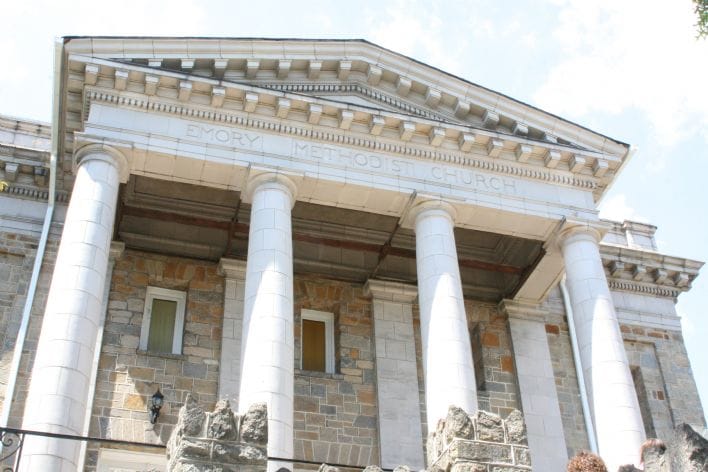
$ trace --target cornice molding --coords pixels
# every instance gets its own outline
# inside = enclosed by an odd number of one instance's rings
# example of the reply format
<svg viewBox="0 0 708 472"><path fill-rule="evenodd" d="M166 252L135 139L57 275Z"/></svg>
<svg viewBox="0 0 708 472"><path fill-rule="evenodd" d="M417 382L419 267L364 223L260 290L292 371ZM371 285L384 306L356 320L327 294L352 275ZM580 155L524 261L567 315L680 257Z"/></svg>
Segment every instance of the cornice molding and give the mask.
<svg viewBox="0 0 708 472"><path fill-rule="evenodd" d="M497 161L459 152L444 150L433 150L370 139L350 132L346 133L338 128L327 128L321 126L290 124L274 121L272 117L256 118L254 113L241 113L237 111L216 111L197 105L177 103L164 99L148 98L92 88L85 92L86 109L91 102L99 102L139 109L159 112L183 117L209 121L270 132L312 139L342 145L352 146L377 151L454 164L519 177L575 187L587 190L594 190L598 188L597 180L591 177L583 178L557 172L546 171L531 167L515 165L507 161Z"/></svg>
<svg viewBox="0 0 708 472"><path fill-rule="evenodd" d="M115 60L129 61L135 59L149 63L153 67L162 67L162 62L179 60L181 70L192 71L185 64L194 66L195 59L213 61L212 69L215 76L222 77L229 68L229 59L246 62L246 76L250 79L257 77L263 63L274 64L275 69L269 66L265 71L270 76L284 79L294 71L292 58L306 63L304 72L309 80L315 80L334 64L340 80L346 80L350 73L360 75L369 83L376 84L381 80L394 81L397 93L404 97L414 90L429 102L429 95L441 96L442 102L455 103L455 115L466 114L458 111L470 112L468 104L472 103L504 117L509 121L522 123L521 129L531 121L562 136L576 137L590 146L622 157L626 155L627 145L529 105L374 44L360 40L283 40L244 38L134 38L79 37L67 39L65 48L70 55L83 55ZM288 63L286 68L281 67L281 63ZM438 99L432 103L437 106Z"/></svg>
<svg viewBox="0 0 708 472"><path fill-rule="evenodd" d="M344 84L338 83L292 84L267 83L259 85L265 88L284 92L299 93L356 93L373 99L383 104L391 106L405 113L436 121L448 121L452 118L442 113L434 113L393 96L372 88L364 86L358 83L348 83ZM465 124L457 120L452 121L465 127Z"/></svg>
<svg viewBox="0 0 708 472"><path fill-rule="evenodd" d="M618 290L631 291L669 297L676 297L680 293L690 290L692 282L698 275L703 263L698 261L666 255L651 251L630 248L606 244L600 244L600 250L602 261L609 283L614 285Z"/></svg>
<svg viewBox="0 0 708 472"><path fill-rule="evenodd" d="M30 198L35 200L46 201L48 200L48 190L19 185L11 184L2 193L11 195L22 198ZM55 201L59 203L64 203L68 202L69 198L68 192L62 191L57 191L55 194Z"/></svg>
<svg viewBox="0 0 708 472"><path fill-rule="evenodd" d="M673 288L662 286L646 284L623 280L609 279L608 284L610 290L612 290L639 293L653 296L669 298L676 298L682 292L688 290L674 287Z"/></svg>

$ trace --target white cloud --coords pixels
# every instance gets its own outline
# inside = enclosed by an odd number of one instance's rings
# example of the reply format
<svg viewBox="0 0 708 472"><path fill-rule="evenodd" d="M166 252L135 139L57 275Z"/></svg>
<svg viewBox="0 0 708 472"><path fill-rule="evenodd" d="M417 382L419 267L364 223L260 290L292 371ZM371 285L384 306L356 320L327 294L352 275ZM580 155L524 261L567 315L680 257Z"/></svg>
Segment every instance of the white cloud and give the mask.
<svg viewBox="0 0 708 472"><path fill-rule="evenodd" d="M693 339L696 333L697 328L694 322L694 320L680 309L677 309L677 313L681 320L682 332L685 337Z"/></svg>
<svg viewBox="0 0 708 472"><path fill-rule="evenodd" d="M461 54L465 40L458 37L459 41L450 41L448 37L450 33L446 24L437 13L437 3L427 4L416 4L419 2L397 1L383 11L377 10L369 15L367 36L375 43L399 53L422 60L430 61L432 65L453 73L460 73L461 67ZM426 11L427 15L420 15L419 11Z"/></svg>
<svg viewBox="0 0 708 472"><path fill-rule="evenodd" d="M708 41L696 41L692 3L688 0L669 2L638 0L601 0L589 2L584 0L559 1L559 23L552 36L562 45L563 59L549 71L548 78L534 96L539 105L560 114L567 114L577 117L593 112L617 113L634 108L644 113L652 125L660 143L671 144L698 132L708 138L708 88L705 83L708 72Z"/></svg>
<svg viewBox="0 0 708 472"><path fill-rule="evenodd" d="M647 218L638 214L634 208L627 203L626 194L617 194L603 201L600 206L600 217L606 219L616 221L620 221L628 220L647 223L649 222Z"/></svg>

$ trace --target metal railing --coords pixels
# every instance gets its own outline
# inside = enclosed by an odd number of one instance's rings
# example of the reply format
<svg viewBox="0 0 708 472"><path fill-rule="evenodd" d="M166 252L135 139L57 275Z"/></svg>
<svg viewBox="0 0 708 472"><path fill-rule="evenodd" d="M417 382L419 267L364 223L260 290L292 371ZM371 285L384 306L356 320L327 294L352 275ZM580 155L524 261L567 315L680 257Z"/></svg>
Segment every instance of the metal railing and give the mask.
<svg viewBox="0 0 708 472"><path fill-rule="evenodd" d="M166 446L162 444L148 443L103 438L87 436L81 436L11 428L0 427L0 472L14 472L18 470L21 462L24 442L27 436L33 436L87 442L94 442L109 445L158 449L165 450ZM280 462L318 467L323 463L318 461L272 457L267 457L268 461ZM327 462L327 465L348 470L361 470L365 468L358 465L331 463ZM382 472L392 472L392 469L383 468Z"/></svg>
<svg viewBox="0 0 708 472"><path fill-rule="evenodd" d="M117 446L126 446L159 449L165 450L166 446L162 444L147 443L103 438L97 437L72 435L19 429L15 428L6 428L0 427L0 465L2 472L13 472L19 470L24 442L27 436L47 437L49 438L70 440L84 442L95 442Z"/></svg>

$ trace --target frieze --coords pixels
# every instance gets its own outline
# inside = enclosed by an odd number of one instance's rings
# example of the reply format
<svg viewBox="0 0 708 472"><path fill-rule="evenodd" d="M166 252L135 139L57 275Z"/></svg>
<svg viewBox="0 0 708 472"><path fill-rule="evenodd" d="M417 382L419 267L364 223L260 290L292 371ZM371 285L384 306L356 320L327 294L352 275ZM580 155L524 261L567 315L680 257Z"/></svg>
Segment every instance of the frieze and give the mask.
<svg viewBox="0 0 708 472"><path fill-rule="evenodd" d="M324 163L335 168L352 169L404 178L436 182L452 186L471 188L482 191L499 193L516 196L519 190L516 181L506 177L480 173L474 170L406 159L345 148L320 144L279 136L267 136L229 128L197 123L186 123L181 136L207 143L223 145L241 150L285 155L311 162ZM291 143L283 145L285 140Z"/></svg>
<svg viewBox="0 0 708 472"><path fill-rule="evenodd" d="M186 117L191 117L256 129L260 129L277 133L308 138L394 153L438 161L448 162L498 173L512 175L522 178L549 182L555 184L567 185L582 189L595 190L599 186L594 179L585 179L512 164L507 162L495 161L474 157L469 154L424 149L369 139L348 134L343 134L329 130L321 130L289 124L242 116L238 114L203 109L158 101L153 99L147 100L135 97L127 97L103 91L92 90L87 93L87 99L125 106L151 110Z"/></svg>
<svg viewBox="0 0 708 472"><path fill-rule="evenodd" d="M303 157L320 161L347 168L363 169L388 174L393 174L401 177L436 181L450 185L470 187L480 190L497 192L512 195L517 195L517 186L515 181L507 178L483 174L467 169L437 165L427 165L393 157L385 156L322 145L293 141L292 153L293 157Z"/></svg>

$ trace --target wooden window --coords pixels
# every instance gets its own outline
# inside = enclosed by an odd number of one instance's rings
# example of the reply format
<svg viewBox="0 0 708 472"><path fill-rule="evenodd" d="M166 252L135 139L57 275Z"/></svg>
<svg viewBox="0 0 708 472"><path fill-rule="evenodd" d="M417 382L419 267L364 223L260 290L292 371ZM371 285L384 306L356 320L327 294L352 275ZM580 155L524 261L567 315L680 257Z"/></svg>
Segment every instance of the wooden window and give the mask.
<svg viewBox="0 0 708 472"><path fill-rule="evenodd" d="M301 368L304 370L325 372L330 373L334 373L334 337L333 314L314 310L302 310L301 315Z"/></svg>
<svg viewBox="0 0 708 472"><path fill-rule="evenodd" d="M182 354L182 340L186 299L186 292L153 287L147 288L140 343L140 349L151 352L161 353Z"/></svg>

